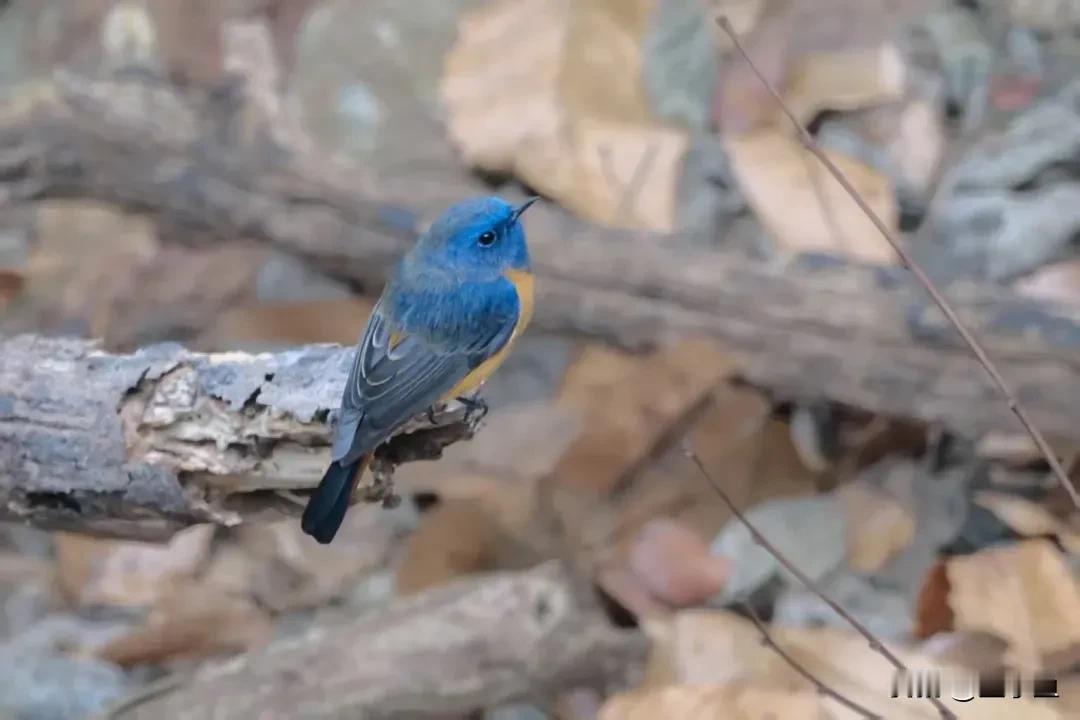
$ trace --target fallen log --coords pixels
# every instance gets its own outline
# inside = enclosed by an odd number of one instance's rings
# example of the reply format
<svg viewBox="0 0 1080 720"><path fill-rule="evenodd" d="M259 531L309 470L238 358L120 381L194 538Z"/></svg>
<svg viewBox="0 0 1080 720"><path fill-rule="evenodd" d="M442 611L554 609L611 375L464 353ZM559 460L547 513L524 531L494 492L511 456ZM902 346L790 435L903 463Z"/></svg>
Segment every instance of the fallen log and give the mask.
<svg viewBox="0 0 1080 720"><path fill-rule="evenodd" d="M149 347L130 355L105 354L88 341L20 336L0 342L0 520L20 520L45 528L147 538L166 537L180 527L203 521L231 525L254 517L298 513L300 500L290 495L291 490L314 487L328 462L332 416L338 405L351 360L351 349L321 345L260 354L193 354L174 344ZM378 452L375 472L366 474L356 497L373 502L393 502L389 477L395 464L438 457L446 445L472 436L476 419L465 417L463 408L452 406L413 421Z"/></svg>
<svg viewBox="0 0 1080 720"><path fill-rule="evenodd" d="M117 720L148 718L241 720L250 718L318 720L336 718L445 718L521 699L549 699L557 691L573 687L624 688L644 664L648 643L641 631L615 629L598 610L576 598L569 580L554 562L524 572L498 574L455 582L394 603L349 622L337 625L319 624L297 637L275 641L264 650L202 668L189 679L165 684L163 691L125 702L107 716Z"/></svg>
<svg viewBox="0 0 1080 720"><path fill-rule="evenodd" d="M747 379L792 397L827 398L873 411L941 423L966 433L1020 429L1015 418L936 308L901 268L855 266L837 258L818 257L771 265L682 241L590 227L551 208L536 208L528 216L531 248L538 276L537 327L581 333L638 350L690 332L716 336L743 365ZM23 91L0 114L0 202L60 197L92 199L155 215L172 224L225 237L248 236L287 251L336 276L372 289L408 244L409 209L382 202L328 177L329 163L279 147L268 156L265 145L224 142L204 128L204 118L183 97L165 86L61 76ZM999 287L955 286L946 290L962 318L981 339L1037 424L1053 437L1077 439L1080 423L1080 308L1027 300Z"/></svg>

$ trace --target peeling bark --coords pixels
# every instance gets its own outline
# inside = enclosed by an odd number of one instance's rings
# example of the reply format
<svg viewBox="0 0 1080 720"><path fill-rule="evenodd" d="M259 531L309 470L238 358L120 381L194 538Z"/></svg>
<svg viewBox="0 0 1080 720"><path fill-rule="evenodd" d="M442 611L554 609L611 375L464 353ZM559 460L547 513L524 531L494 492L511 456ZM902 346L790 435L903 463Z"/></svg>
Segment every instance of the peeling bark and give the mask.
<svg viewBox="0 0 1080 720"><path fill-rule="evenodd" d="M238 523L244 517L265 512L297 514L299 506L276 492L309 488L317 483L329 459L332 422L351 362L351 349L332 346L306 346L275 354L197 354L174 344L151 346L131 355L106 354L87 341L20 336L0 343L0 519L21 519L40 527L157 538L194 522ZM377 471L366 475L357 496L370 501L387 501L387 477L398 463L438 457L445 445L471 436L476 424L458 406L413 421L378 453Z"/></svg>

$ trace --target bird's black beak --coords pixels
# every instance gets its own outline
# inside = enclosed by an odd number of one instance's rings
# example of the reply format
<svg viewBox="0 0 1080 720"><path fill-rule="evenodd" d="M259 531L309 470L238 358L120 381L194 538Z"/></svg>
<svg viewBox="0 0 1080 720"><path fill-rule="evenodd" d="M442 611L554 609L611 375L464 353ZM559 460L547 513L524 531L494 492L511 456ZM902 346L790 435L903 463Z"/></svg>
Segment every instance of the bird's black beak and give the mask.
<svg viewBox="0 0 1080 720"><path fill-rule="evenodd" d="M513 210L512 220L517 221L523 213L539 199L539 196L535 196L530 198Z"/></svg>

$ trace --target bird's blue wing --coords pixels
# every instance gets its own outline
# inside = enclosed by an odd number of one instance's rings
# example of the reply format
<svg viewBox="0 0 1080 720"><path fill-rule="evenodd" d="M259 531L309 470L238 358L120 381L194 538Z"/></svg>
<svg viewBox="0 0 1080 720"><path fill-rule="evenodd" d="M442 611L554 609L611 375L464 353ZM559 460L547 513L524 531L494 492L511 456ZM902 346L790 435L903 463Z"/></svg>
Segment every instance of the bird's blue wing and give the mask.
<svg viewBox="0 0 1080 720"><path fill-rule="evenodd" d="M480 312L476 308L462 307L456 314L469 313L467 322L455 324L435 297L427 302L432 328L417 322L425 319L414 312L404 328L390 317L388 303L385 298L376 305L356 351L343 395L341 413L335 434L332 457L347 465L372 450L392 433L396 427L423 412L447 393L473 369L501 348L513 334L518 311L507 312L505 304L495 312Z"/></svg>

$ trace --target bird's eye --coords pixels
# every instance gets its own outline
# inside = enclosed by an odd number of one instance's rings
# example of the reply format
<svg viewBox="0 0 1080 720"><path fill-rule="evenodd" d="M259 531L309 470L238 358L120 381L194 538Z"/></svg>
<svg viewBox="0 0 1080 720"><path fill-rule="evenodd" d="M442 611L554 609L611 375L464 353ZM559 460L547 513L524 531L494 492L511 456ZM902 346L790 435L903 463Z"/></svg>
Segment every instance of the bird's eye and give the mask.
<svg viewBox="0 0 1080 720"><path fill-rule="evenodd" d="M496 234L492 231L486 231L479 236L478 242L481 246L486 247L491 246L495 242L496 238Z"/></svg>

